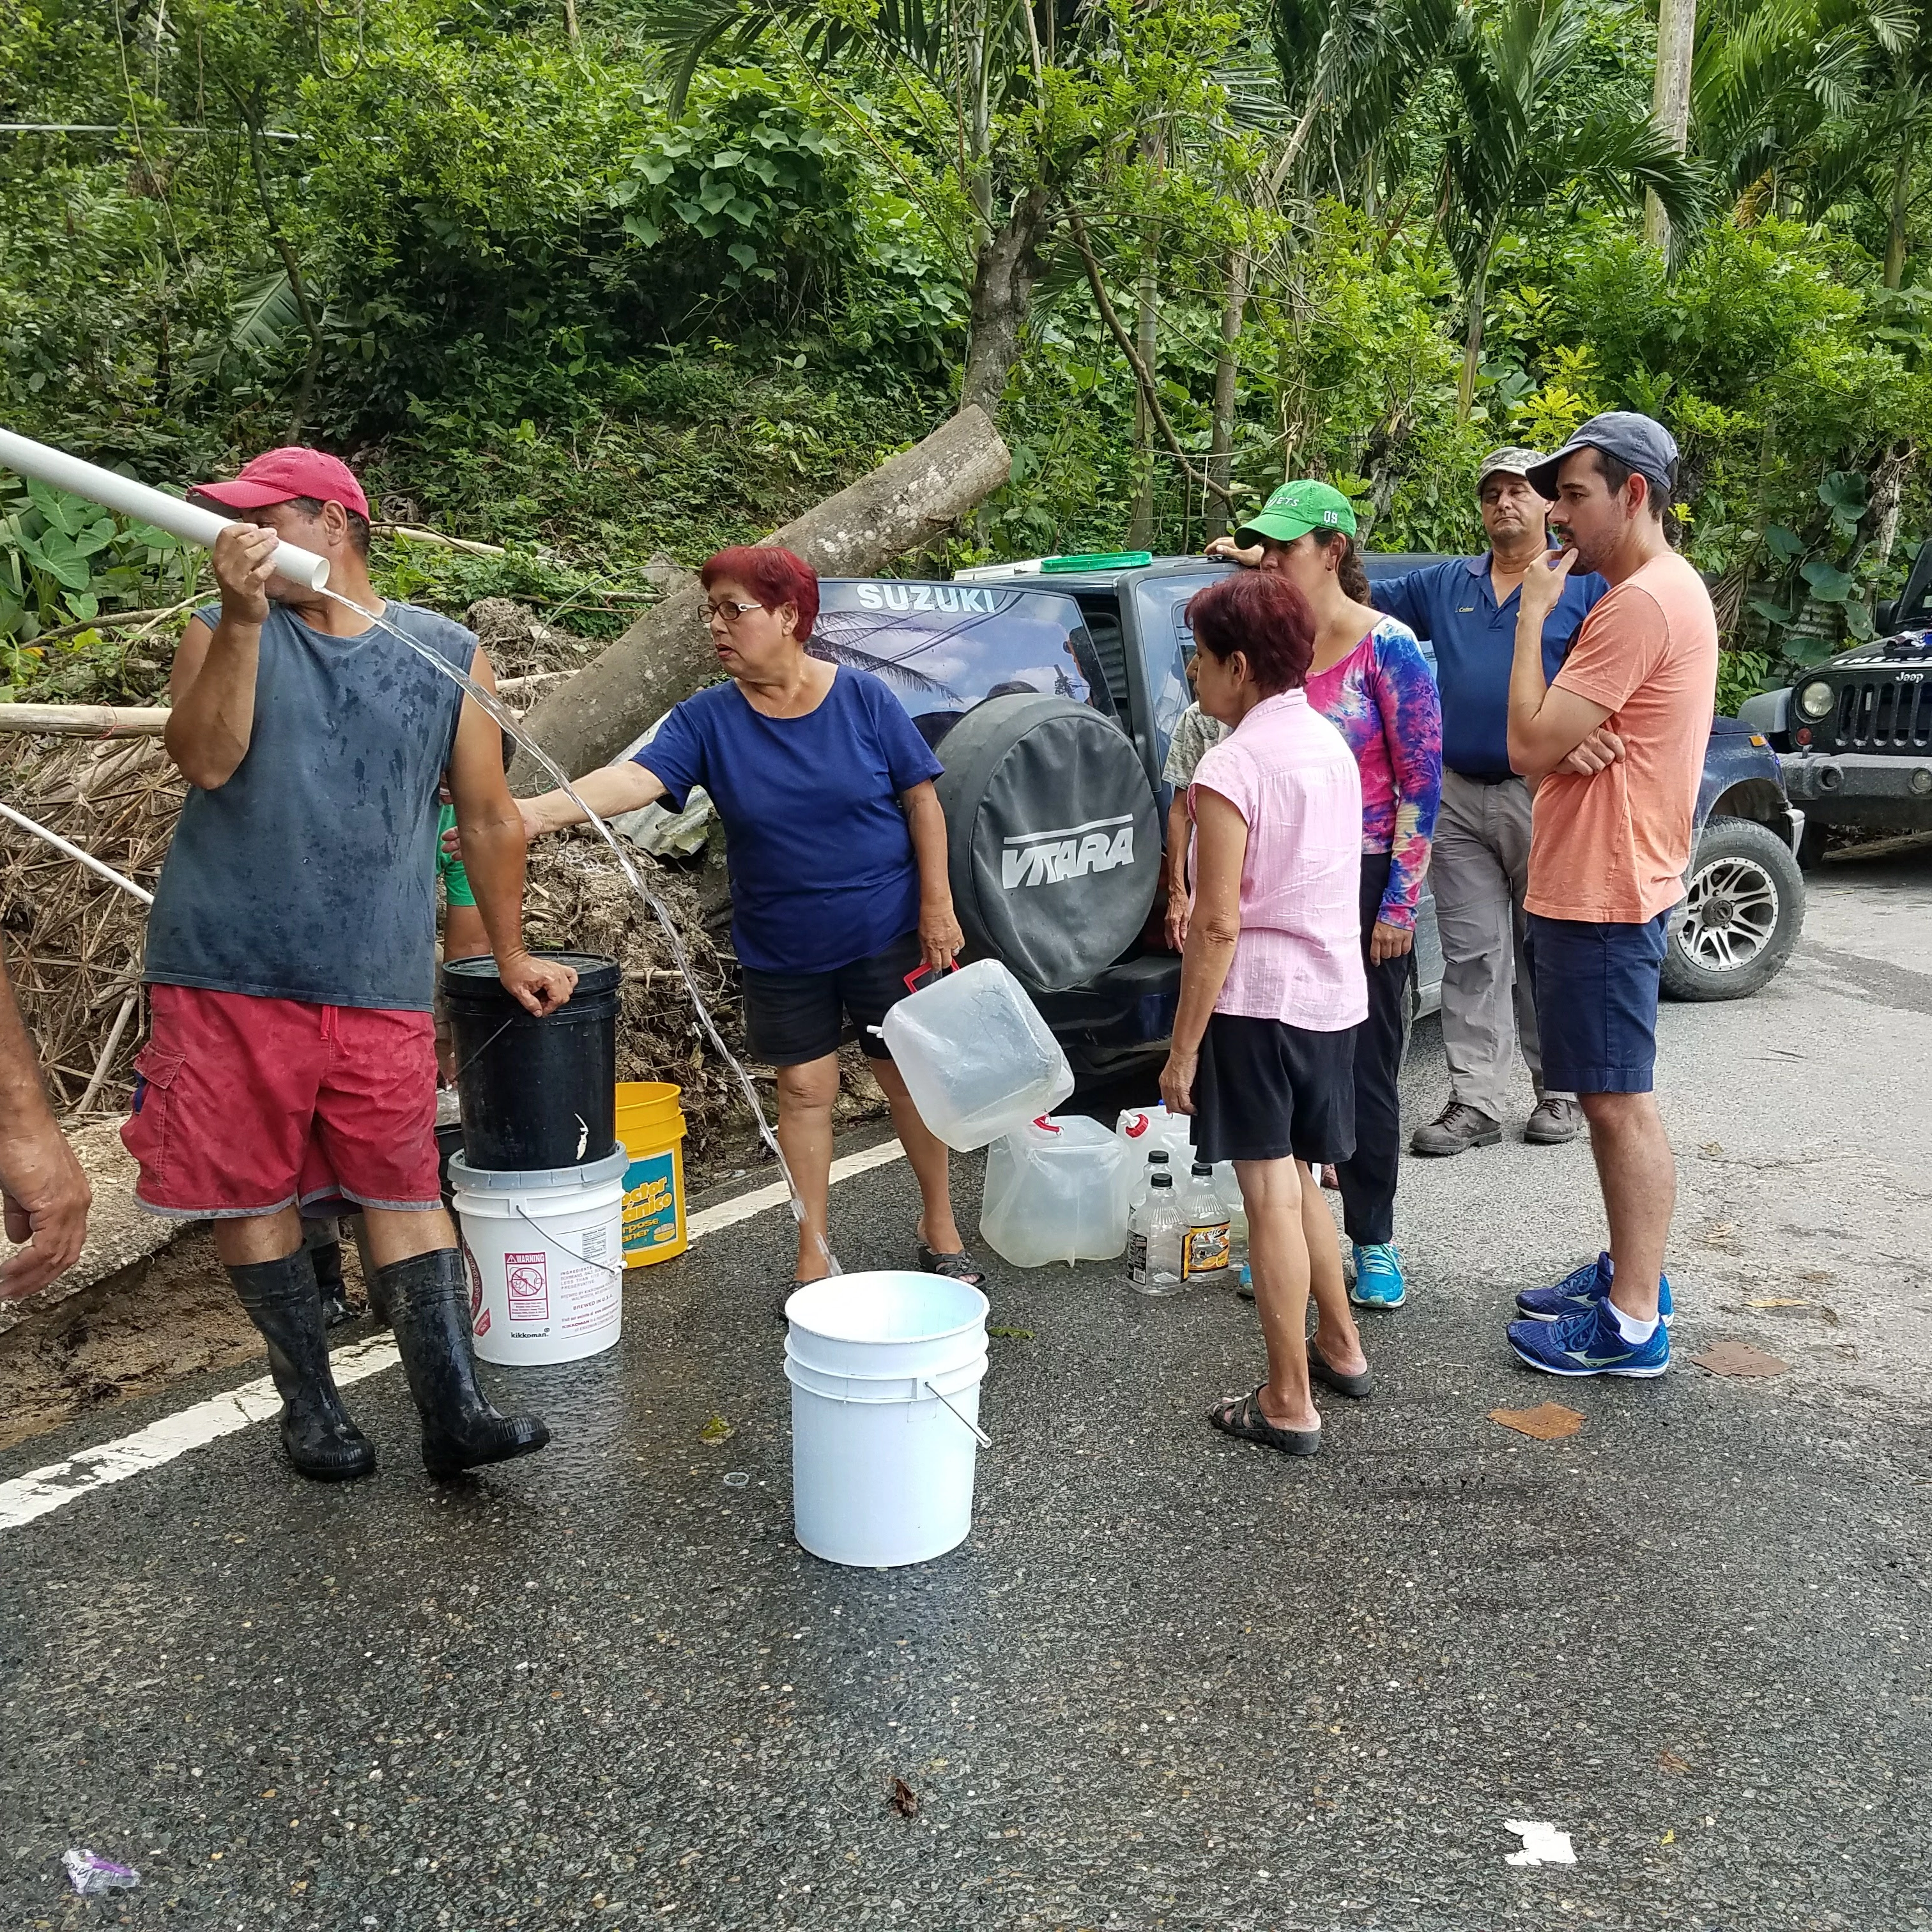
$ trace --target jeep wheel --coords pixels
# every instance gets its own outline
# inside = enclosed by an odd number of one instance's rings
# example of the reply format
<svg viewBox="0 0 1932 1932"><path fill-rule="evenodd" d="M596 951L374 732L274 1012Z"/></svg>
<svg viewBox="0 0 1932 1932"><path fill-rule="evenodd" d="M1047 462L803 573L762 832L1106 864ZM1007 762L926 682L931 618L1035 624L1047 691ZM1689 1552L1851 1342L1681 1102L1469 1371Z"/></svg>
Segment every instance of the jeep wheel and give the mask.
<svg viewBox="0 0 1932 1932"><path fill-rule="evenodd" d="M1802 929L1805 898L1804 880L1794 854L1774 832L1756 822L1726 817L1712 819L1696 847L1683 911L1672 925L1661 972L1662 992L1675 1000L1714 1000L1744 998L1760 990L1780 970Z"/></svg>

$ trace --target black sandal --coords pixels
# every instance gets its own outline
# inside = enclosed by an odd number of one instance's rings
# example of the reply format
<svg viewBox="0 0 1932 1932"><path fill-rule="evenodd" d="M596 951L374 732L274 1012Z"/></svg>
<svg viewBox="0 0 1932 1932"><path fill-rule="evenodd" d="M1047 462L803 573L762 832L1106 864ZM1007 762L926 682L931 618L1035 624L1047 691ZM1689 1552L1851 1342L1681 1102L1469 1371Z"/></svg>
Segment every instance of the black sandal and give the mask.
<svg viewBox="0 0 1932 1932"><path fill-rule="evenodd" d="M1260 1403L1260 1387L1246 1397L1226 1397L1207 1413L1209 1424L1221 1432L1295 1456L1312 1456L1319 1451L1322 1430L1300 1430L1280 1429L1267 1420Z"/></svg>
<svg viewBox="0 0 1932 1932"><path fill-rule="evenodd" d="M984 1287L985 1274L968 1252L964 1250L947 1254L938 1254L922 1243L917 1248L917 1268L920 1272L934 1274L977 1288Z"/></svg>
<svg viewBox="0 0 1932 1932"><path fill-rule="evenodd" d="M776 1304L776 1312L777 1318L782 1322L789 1321L785 1307L791 1295L800 1290L828 1277L816 1277L813 1282L808 1282L795 1276L780 1291Z"/></svg>
<svg viewBox="0 0 1932 1932"><path fill-rule="evenodd" d="M1310 1337L1306 1343L1306 1357L1310 1376L1338 1394L1352 1400L1368 1399L1372 1390L1372 1376L1367 1370L1358 1373L1344 1373L1330 1366L1320 1352L1315 1337Z"/></svg>

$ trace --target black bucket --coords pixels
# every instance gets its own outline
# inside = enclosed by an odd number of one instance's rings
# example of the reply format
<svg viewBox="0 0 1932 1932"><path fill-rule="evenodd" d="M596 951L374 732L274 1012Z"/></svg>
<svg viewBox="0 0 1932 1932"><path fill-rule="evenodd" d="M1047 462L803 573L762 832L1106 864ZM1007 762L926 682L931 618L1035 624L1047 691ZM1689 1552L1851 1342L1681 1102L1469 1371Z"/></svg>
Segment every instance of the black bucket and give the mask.
<svg viewBox="0 0 1932 1932"><path fill-rule="evenodd" d="M615 1149L616 1027L622 968L602 956L560 951L536 955L574 968L579 976L571 1000L541 1018L530 1013L502 986L493 960L485 956L448 962L442 969L442 986L454 1035L462 1118L464 1157L472 1167L505 1172L572 1167L604 1158Z"/></svg>
<svg viewBox="0 0 1932 1932"><path fill-rule="evenodd" d="M445 1209L453 1211L454 1185L450 1176L449 1164L452 1156L460 1156L463 1150L463 1129L460 1121L437 1125L435 1133L439 1157L440 1187Z"/></svg>

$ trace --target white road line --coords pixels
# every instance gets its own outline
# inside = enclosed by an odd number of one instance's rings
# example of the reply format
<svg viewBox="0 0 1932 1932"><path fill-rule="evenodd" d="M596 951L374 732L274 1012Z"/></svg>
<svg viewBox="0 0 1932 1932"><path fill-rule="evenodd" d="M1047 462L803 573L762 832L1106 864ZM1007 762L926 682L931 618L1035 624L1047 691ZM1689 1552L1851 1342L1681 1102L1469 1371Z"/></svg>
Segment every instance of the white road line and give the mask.
<svg viewBox="0 0 1932 1932"><path fill-rule="evenodd" d="M159 1467L199 1447L279 1414L281 1403L270 1378L264 1377L204 1401L128 1436L0 1484L0 1532L16 1528L64 1506L84 1494ZM787 1202L786 1186L780 1182L752 1190L688 1216L686 1232L692 1244ZM394 1341L383 1336L333 1353L331 1365L338 1387L346 1386L397 1366L399 1358ZM903 1157L901 1144L894 1139L834 1161L830 1174L833 1184Z"/></svg>

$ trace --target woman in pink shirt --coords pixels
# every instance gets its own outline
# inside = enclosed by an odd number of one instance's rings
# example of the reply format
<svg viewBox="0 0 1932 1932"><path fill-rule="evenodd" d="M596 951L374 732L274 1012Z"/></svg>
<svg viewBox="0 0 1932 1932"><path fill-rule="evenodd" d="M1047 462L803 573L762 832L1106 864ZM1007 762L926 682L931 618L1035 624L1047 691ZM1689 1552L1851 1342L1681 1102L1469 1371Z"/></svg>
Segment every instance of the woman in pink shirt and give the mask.
<svg viewBox="0 0 1932 1932"><path fill-rule="evenodd" d="M1366 1393L1367 1365L1348 1304L1331 1220L1307 1166L1348 1158L1354 1147L1354 1030L1368 1010L1358 918L1363 793L1356 760L1340 732L1312 709L1304 690L1316 629L1307 600L1281 575L1254 572L1221 580L1193 597L1186 611L1198 655L1198 702L1231 732L1202 758L1190 793L1196 836L1194 904L1184 952L1179 1009L1160 1088L1170 1110L1192 1115L1197 1159L1232 1162L1249 1222L1251 1268L1268 1353L1268 1378L1250 1396L1224 1399L1208 1418L1222 1432L1298 1456L1316 1454L1321 1442L1310 1375L1352 1395ZM1310 1292L1318 1304L1317 1335L1304 1342Z"/></svg>

